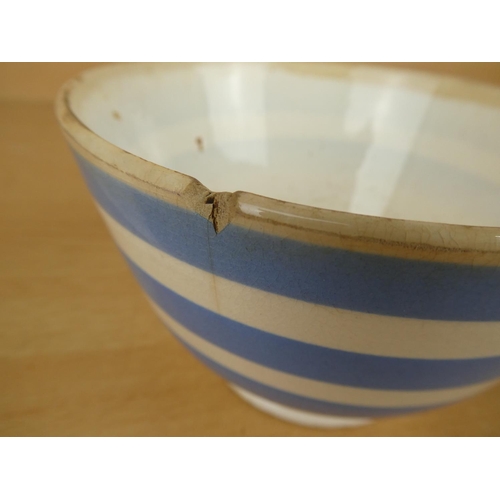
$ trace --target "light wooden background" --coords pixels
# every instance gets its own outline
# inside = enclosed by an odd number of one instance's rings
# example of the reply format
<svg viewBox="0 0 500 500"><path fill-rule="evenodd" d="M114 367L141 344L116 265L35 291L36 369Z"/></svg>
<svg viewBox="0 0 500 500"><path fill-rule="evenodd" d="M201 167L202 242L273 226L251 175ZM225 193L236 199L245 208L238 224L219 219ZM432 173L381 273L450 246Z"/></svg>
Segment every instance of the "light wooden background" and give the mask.
<svg viewBox="0 0 500 500"><path fill-rule="evenodd" d="M500 385L477 397L450 407L413 416L382 420L372 425L351 430L323 431L304 428L281 422L250 407L231 392L224 382L185 351L156 319L118 252L99 217L55 121L52 102L59 85L91 63L52 64L0 64L0 435L141 435L416 436L455 435L500 436ZM500 64L432 64L403 64L403 66L458 75L500 85Z"/></svg>

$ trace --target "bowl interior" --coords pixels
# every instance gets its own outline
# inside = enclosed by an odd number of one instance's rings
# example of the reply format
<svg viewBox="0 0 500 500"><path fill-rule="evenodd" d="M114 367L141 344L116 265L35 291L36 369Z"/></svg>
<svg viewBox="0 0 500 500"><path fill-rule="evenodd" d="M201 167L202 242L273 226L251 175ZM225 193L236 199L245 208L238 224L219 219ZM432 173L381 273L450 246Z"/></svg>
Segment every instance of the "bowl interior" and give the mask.
<svg viewBox="0 0 500 500"><path fill-rule="evenodd" d="M196 178L213 191L245 191L296 203L362 214L413 220L500 227L500 91L487 87L455 84L454 93L445 92L447 80L418 74L387 71L359 66L329 67L328 71L322 71L323 66L283 66L252 64L209 65L117 65L88 72L69 95L69 105L81 122L108 141L143 158Z"/></svg>

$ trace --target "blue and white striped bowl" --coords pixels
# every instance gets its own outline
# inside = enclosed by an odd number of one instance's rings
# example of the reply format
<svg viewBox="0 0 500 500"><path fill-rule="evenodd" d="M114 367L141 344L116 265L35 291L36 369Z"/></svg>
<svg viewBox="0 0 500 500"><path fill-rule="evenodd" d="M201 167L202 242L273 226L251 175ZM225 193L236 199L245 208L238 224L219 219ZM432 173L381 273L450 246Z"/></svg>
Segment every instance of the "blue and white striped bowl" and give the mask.
<svg viewBox="0 0 500 500"><path fill-rule="evenodd" d="M57 116L99 210L121 252L165 325L196 357L228 381L250 403L277 416L303 424L323 426L358 425L375 418L427 410L455 402L488 388L500 375L500 91L449 79L351 66L317 65L137 65L102 66L87 72L64 86L56 102Z"/></svg>

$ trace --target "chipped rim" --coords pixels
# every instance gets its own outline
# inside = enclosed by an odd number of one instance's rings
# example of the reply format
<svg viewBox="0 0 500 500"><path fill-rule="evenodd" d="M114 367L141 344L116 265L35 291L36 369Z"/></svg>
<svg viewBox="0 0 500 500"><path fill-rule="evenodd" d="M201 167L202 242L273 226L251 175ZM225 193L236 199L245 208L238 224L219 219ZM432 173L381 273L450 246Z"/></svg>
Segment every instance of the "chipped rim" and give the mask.
<svg viewBox="0 0 500 500"><path fill-rule="evenodd" d="M88 78L105 78L109 72L125 74L159 66L159 63L135 63L98 66L84 71L64 85L58 93L55 103L56 116L68 142L75 151L112 176L140 190L165 201L198 213L212 222L216 232L220 232L230 223L307 242L350 250L423 260L489 265L498 265L500 261L500 227L476 226L397 219L326 209L279 200L243 191L228 192L213 192L195 178L160 165L128 152L104 139L81 122L71 108L71 93L76 87L85 85ZM408 88L421 88L421 82L431 80L440 84L433 94L500 107L500 87L485 84L455 77L440 76L408 70L379 69L369 65L372 81L383 81L390 75L404 75ZM347 78L352 69L361 65L321 63L285 63L277 65L280 69L316 75L320 77ZM160 63L168 68L176 69L193 63Z"/></svg>

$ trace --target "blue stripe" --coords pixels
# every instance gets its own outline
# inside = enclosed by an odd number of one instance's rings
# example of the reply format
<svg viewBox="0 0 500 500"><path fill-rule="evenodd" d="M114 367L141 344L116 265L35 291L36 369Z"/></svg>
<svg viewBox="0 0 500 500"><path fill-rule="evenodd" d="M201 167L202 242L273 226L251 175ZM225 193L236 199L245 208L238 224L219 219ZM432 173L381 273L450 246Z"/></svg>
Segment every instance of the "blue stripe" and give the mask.
<svg viewBox="0 0 500 500"><path fill-rule="evenodd" d="M376 314L426 319L470 321L500 321L500 267L476 266L412 260L362 253L315 245L258 232L230 224L220 233L216 235L210 222L196 213L180 208L148 195L108 175L77 155L78 161L91 191L98 202L117 221L142 239L171 255L192 265L233 281L277 294L313 303Z"/></svg>
<svg viewBox="0 0 500 500"><path fill-rule="evenodd" d="M315 380L343 385L376 389L403 390L421 390L456 387L486 381L500 376L500 357L456 360L430 360L387 357L355 353L313 345L275 335L237 322L202 307L182 297L155 280L125 257L142 287L157 304L173 318L198 336L232 353L262 365L291 374Z"/></svg>
<svg viewBox="0 0 500 500"><path fill-rule="evenodd" d="M176 337L194 356L211 369L225 379L253 393L280 404L305 411L335 416L354 417L370 417L374 418L399 415L424 411L442 407L450 404L428 406L422 407L396 408L355 406L328 402L300 396L268 386L247 378L235 372L224 367L201 354L183 341L173 332Z"/></svg>

